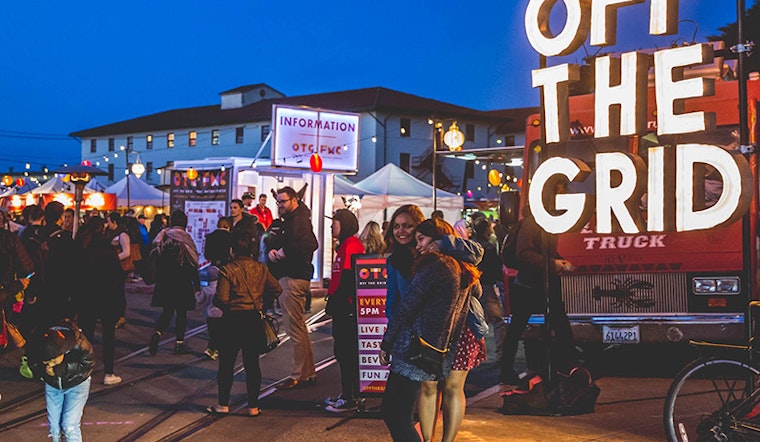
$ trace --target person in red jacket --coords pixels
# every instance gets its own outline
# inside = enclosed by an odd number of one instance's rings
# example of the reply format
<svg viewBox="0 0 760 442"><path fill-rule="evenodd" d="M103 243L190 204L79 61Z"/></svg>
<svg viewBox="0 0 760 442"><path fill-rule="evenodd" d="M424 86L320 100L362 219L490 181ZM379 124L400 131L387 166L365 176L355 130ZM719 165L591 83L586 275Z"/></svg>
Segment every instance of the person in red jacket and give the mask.
<svg viewBox="0 0 760 442"><path fill-rule="evenodd" d="M328 300L325 312L333 317L333 325L332 332L334 340L334 353L340 367L342 394L336 398L329 398L325 400L326 410L332 412L343 412L357 409L358 387L358 335L356 313L356 291L354 270L352 268L352 255L366 252L361 241L355 236L359 229L358 220L352 212L346 209L338 209L332 217L332 235L339 243L332 268L332 273L328 291Z"/></svg>
<svg viewBox="0 0 760 442"><path fill-rule="evenodd" d="M259 222L262 226L265 231L269 228L273 220L273 215L270 209L266 206L267 198L267 194L260 194L259 197L259 203L250 210L250 214L254 215L258 218Z"/></svg>

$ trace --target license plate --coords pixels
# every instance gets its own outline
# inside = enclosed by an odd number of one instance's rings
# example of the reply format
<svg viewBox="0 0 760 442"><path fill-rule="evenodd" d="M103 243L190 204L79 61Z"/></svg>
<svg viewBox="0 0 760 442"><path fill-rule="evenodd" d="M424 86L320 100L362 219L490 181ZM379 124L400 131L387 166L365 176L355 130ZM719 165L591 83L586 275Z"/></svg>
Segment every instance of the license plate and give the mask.
<svg viewBox="0 0 760 442"><path fill-rule="evenodd" d="M639 326L625 327L617 327L603 326L602 333L603 343L614 344L636 344L640 343L640 335Z"/></svg>

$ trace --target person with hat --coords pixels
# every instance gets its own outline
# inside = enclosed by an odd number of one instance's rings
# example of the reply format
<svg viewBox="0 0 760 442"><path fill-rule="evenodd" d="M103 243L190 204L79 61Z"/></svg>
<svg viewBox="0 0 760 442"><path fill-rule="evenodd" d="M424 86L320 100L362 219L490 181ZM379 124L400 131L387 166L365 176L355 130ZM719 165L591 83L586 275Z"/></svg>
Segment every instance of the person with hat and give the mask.
<svg viewBox="0 0 760 442"><path fill-rule="evenodd" d="M251 192L246 192L242 194L241 199L243 203L243 206L244 210L250 214L253 214L252 210L253 206L254 194Z"/></svg>
<svg viewBox="0 0 760 442"><path fill-rule="evenodd" d="M49 436L53 442L60 442L63 434L67 442L75 442L82 441L81 420L84 408L89 396L91 376L95 363L92 346L73 321L65 318L62 322L47 329L31 341L29 352L30 365L35 376L45 382L45 391L46 405L49 427Z"/></svg>
<svg viewBox="0 0 760 442"><path fill-rule="evenodd" d="M325 399L326 411L339 412L351 411L357 409L358 389L358 335L356 313L356 291L354 271L352 267L352 255L365 253L364 246L356 235L359 229L358 219L349 209L338 209L333 216L331 229L332 235L338 242L330 283L328 289L328 299L325 312L333 317L332 331L334 342L334 353L340 367L342 394L336 398Z"/></svg>

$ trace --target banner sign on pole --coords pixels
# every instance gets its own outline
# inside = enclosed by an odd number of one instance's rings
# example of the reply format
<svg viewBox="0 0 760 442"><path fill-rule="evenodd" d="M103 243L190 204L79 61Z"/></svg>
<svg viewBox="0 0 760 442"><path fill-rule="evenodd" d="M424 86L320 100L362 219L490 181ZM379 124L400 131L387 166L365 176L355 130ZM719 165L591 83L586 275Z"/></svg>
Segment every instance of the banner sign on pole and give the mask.
<svg viewBox="0 0 760 442"><path fill-rule="evenodd" d="M203 170L197 170L197 178L193 179L188 179L186 170L171 170L170 210L185 210L185 201L224 201L225 203L230 200L230 169L221 169Z"/></svg>
<svg viewBox="0 0 760 442"><path fill-rule="evenodd" d="M380 344L387 326L387 319L385 314L387 273L386 268L386 258L375 255L354 255L352 259L356 277L357 300L356 304L359 348L359 393L365 396L369 393L384 393L390 367L381 365L379 361Z"/></svg>

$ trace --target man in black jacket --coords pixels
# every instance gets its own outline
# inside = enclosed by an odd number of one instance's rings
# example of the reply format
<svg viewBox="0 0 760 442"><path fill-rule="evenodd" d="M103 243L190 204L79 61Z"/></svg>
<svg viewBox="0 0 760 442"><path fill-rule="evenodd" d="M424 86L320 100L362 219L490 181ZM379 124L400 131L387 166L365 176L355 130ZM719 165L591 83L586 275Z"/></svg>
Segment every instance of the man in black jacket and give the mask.
<svg viewBox="0 0 760 442"><path fill-rule="evenodd" d="M312 228L310 211L298 198L295 190L290 187L285 187L277 191L277 204L283 220L282 248L269 250L268 257L270 261L282 264L275 275L283 289L280 301L285 313L287 330L294 344L294 365L291 376L282 387L287 388L316 384L316 374L313 351L304 315L305 304L314 270L311 262L314 251L318 249L318 242Z"/></svg>
<svg viewBox="0 0 760 442"><path fill-rule="evenodd" d="M513 368L519 340L531 315L545 313L548 300L550 316L549 321L557 342L552 346L552 361L566 363L574 359L575 346L570 325L562 299L560 275L573 271L574 267L570 262L560 257L557 252L558 236L546 233L536 222L528 206L523 209L524 217L520 228L517 233L516 255L519 263L518 275L510 286L510 304L512 317L504 339L500 374L502 385L517 385L518 377ZM547 258L546 252L549 257L549 292L547 297L544 288L544 282ZM539 361L535 364L528 358L529 367L539 369L547 361Z"/></svg>

